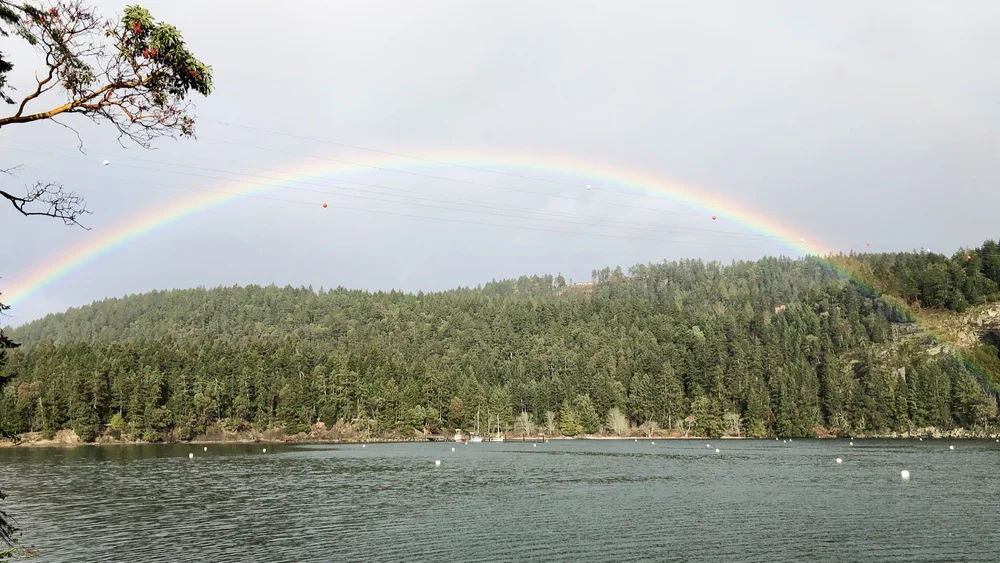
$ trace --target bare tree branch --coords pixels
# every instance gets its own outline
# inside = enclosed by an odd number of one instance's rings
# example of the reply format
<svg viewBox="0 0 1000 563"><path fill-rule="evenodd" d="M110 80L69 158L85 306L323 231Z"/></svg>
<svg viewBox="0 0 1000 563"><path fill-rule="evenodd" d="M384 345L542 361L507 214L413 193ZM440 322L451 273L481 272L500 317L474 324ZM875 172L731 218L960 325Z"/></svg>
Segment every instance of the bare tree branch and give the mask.
<svg viewBox="0 0 1000 563"><path fill-rule="evenodd" d="M25 196L16 196L0 188L0 197L7 199L23 216L43 216L61 219L67 225L75 225L87 230L91 230L77 221L81 216L90 213L87 209L83 198L75 192L65 190L62 184L55 182L38 182L27 187ZM34 205L38 208L30 207Z"/></svg>
<svg viewBox="0 0 1000 563"><path fill-rule="evenodd" d="M54 118L51 118L51 121L71 131L76 135L78 142L78 149L81 153L86 154L84 147L84 142L80 134L77 130L72 127L61 122Z"/></svg>
<svg viewBox="0 0 1000 563"><path fill-rule="evenodd" d="M52 56L50 51L46 55L46 63L49 67L48 74L44 79L38 81L36 76L37 87L34 92L24 98L18 108L18 110L14 117L19 117L22 115L26 105L32 100L37 98L45 92L52 88L55 84L49 84L55 76L56 68L52 63Z"/></svg>
<svg viewBox="0 0 1000 563"><path fill-rule="evenodd" d="M26 186L26 192L24 196L16 196L5 190L0 189L0 197L9 201L19 213L25 216L44 216L61 219L67 225L75 225L87 230L91 230L80 223L78 219L83 215L90 214L86 207L83 197L75 192L65 190L62 184L54 182L36 182L33 186ZM23 169L22 164L6 169L0 169L0 173L15 176L15 172Z"/></svg>

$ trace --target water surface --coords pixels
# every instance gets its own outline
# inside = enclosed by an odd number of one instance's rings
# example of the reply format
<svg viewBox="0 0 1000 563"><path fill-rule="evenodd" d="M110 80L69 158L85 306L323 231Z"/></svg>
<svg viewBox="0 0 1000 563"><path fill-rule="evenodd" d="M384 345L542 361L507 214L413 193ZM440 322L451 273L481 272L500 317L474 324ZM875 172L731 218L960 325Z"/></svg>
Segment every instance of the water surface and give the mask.
<svg viewBox="0 0 1000 563"><path fill-rule="evenodd" d="M992 441L917 440L848 440L590 441L461 444L433 443L301 446L243 445L163 445L62 448L9 448L0 450L0 486L10 495L5 504L26 529L23 540L41 552L36 561L424 561L445 562L488 561L855 561L1000 561L1000 477L1000 445ZM902 468L912 473L909 482L899 478Z"/></svg>

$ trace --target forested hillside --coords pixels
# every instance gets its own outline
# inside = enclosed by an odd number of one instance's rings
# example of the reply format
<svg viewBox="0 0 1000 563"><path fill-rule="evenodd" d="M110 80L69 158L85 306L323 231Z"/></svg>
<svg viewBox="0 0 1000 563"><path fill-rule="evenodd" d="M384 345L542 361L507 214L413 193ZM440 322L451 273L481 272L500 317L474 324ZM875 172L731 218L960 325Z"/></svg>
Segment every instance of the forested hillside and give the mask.
<svg viewBox="0 0 1000 563"><path fill-rule="evenodd" d="M813 436L818 432L883 434L924 428L993 430L997 423L996 391L1000 365L996 348L984 343L956 354L925 339L906 306L962 311L997 300L1000 280L1000 249L990 240L982 248L958 252L953 258L926 253L837 256L828 261L769 258L727 265L687 261L594 271L592 287L567 287L561 277L536 276L437 293L415 294L259 286L163 291L108 300L35 321L9 332L23 346L11 352L2 376L13 378L0 399L0 426L6 434L72 428L87 441L107 432L145 439L189 439L212 428L305 431L318 420L331 428L337 421L374 434L471 427L480 412L483 432L497 416L515 432L536 425L543 431L570 435L623 429L607 415L616 407L647 434L657 427L688 435ZM836 272L851 271L854 282Z"/></svg>

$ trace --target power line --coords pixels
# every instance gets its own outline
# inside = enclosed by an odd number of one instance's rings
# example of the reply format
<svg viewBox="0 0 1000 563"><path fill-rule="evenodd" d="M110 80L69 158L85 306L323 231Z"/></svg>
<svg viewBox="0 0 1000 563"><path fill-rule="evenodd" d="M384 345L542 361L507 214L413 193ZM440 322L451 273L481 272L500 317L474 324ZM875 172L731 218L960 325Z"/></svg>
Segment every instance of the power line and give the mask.
<svg viewBox="0 0 1000 563"><path fill-rule="evenodd" d="M609 205L646 211L653 211L695 216L699 214L662 209L650 209L646 207L540 192L440 176L384 167L357 162L318 156L220 139L209 139L222 143L328 161L381 171L387 171L438 180L492 188L547 197L579 201L591 204ZM210 120L226 126L241 128L347 147L422 161L554 184L580 188L581 185L544 178L510 173L409 155L299 135L238 124ZM721 237L732 236L748 239L764 239L790 242L791 240L782 236L701 229L693 227L664 226L645 224L651 228L639 228L644 223L632 222L625 226L617 227L627 229L681 233L688 232L702 232L709 236ZM622 225L627 222L618 220L584 216L494 203L487 204L479 200L454 196L439 196L450 199L467 201L472 203L445 201L449 204L494 209L504 209L526 213L568 217ZM291 180L217 169L172 163L163 163L148 159L115 156L118 158L128 158L140 161L211 171L220 173L265 178L287 183L300 183L332 188L343 191L361 191L341 186L330 186L297 180ZM348 197L386 201L403 205L415 205L456 211L475 212L468 210L367 197L338 194ZM686 200L629 193L622 191L598 188L599 190L630 196L647 197L653 199L667 201L675 201L691 205L696 203ZM413 191L379 185L339 179L338 181L400 192L411 192ZM186 173L170 170L153 170L161 172L228 181L235 181L233 179ZM418 196L390 194L380 194L392 197L442 202L443 200ZM265 185L270 188L293 189L318 193L331 193L288 186ZM19 150L67 158L62 155L53 155L36 151L8 148L8 150ZM235 166L268 170L263 168L231 163ZM516 216L492 213L485 214L523 218ZM557 222L580 224L576 222L552 220ZM718 206L723 209L738 209L733 207ZM142 168L137 166L119 165L134 168ZM612 227L615 225L598 225Z"/></svg>
<svg viewBox="0 0 1000 563"><path fill-rule="evenodd" d="M587 223L549 219L543 219L506 214L481 211L456 209L448 207L395 201L377 198L339 194L331 194L325 192L329 195L340 195L347 197L407 205L413 205L437 209L512 218L531 221L545 221L595 227L616 228L628 228L611 225L594 225ZM280 201L316 207L317 202L305 202L296 200L225 191L212 190L154 182L107 176L111 178L132 182L178 189L183 189L274 201ZM751 248L779 248L777 247L765 247L758 245L740 245L728 243L651 238L645 237L633 237L596 233L578 232L583 234L640 240L671 242ZM496 224L418 215L344 206L336 205L333 209L342 209L364 211L409 217L414 217L473 224L501 226L512 228L518 228L517 226ZM569 231L523 227L531 230L561 233L576 234L576 231ZM269 185L249 182L235 182L238 183L263 186ZM317 191L305 189L304 191ZM681 232L675 234L685 234Z"/></svg>
<svg viewBox="0 0 1000 563"><path fill-rule="evenodd" d="M310 141L382 154L453 167L536 181L579 188L579 184L493 170L472 166L459 164L387 151L310 137L245 125L209 119L201 119L207 121L230 127L235 127Z"/></svg>
<svg viewBox="0 0 1000 563"><path fill-rule="evenodd" d="M479 200L472 200L461 198L474 203L456 203L461 205L491 209L507 207L511 211L558 216L610 223L618 223L617 228L642 231L677 233L694 232L703 233L707 236L766 239L781 241L786 239L769 235L731 231L720 231L690 227L666 226L629 222L533 209L515 206L505 206L485 203ZM334 193L334 192L289 186L275 186L269 183L251 182L244 180L139 166L119 163L115 166L138 169L144 171L152 171L231 182L236 182L270 188L286 189L328 195L340 195L353 198L458 211L537 220L543 219L527 218L507 214L482 212L441 206L397 201L382 198ZM120 158L215 172L219 173L240 175L284 182L292 182L331 188L343 191L353 191L368 194L373 192L340 186L295 180L202 167L156 161L151 159L124 156ZM91 160L86 157L54 154L40 151L4 147L5 149L70 159ZM442 203L454 204L440 199L408 195L404 196L375 192L376 194ZM563 221L556 219L544 219L554 222L573 224L588 224L575 221ZM601 226L617 227L615 225L596 225ZM383 187L373 184L365 184L376 187Z"/></svg>
<svg viewBox="0 0 1000 563"><path fill-rule="evenodd" d="M423 175L428 178L439 179L535 195L539 195L545 197L567 199L593 204L610 205L645 211L654 211L682 215L702 217L704 215L679 211L660 209L651 209L647 207L613 203L576 197L550 194L501 186L494 186L487 184L475 183L454 179ZM297 176L330 180L358 185L405 192L412 192L413 190L394 188L379 184L375 184L330 177L293 173ZM252 175L239 172L234 172L159 161L134 157L116 155L115 158L120 158L183 167L209 170L233 174ZM243 167L280 173L287 172L242 164L221 162L232 166ZM16 150L66 158L72 158L65 155L58 155L25 149L10 148L7 150ZM336 162L383 170L378 167L370 165L363 165L349 161L326 159ZM26 144L55 148L59 150L71 150L40 143L26 142ZM477 202L482 201L454 196L442 196L451 198ZM302 183L310 183L300 180L279 179L282 181ZM84 158L74 155L75 158Z"/></svg>
<svg viewBox="0 0 1000 563"><path fill-rule="evenodd" d="M604 201L598 203L593 200L559 194L554 194L499 185L472 181L410 171L384 167L328 157L323 157L281 149L277 149L222 139L201 137L201 139L239 146L295 156L320 160L376 170L456 183L542 196L547 197L573 200L612 206L650 211L649 207ZM654 209L660 212L696 216L703 216L694 213L660 209ZM683 200L671 200L667 198L654 198L671 201L677 201L691 205L691 203ZM575 188L580 189L580 185L574 185Z"/></svg>
<svg viewBox="0 0 1000 563"><path fill-rule="evenodd" d="M331 209L365 212L411 218L418 218L428 220L523 230L575 235L583 235L610 238L656 242L664 242L759 249L788 250L779 246L745 245L728 243L641 237L583 231L571 231L519 225L511 225L423 215L337 205ZM147 185L218 194L236 197L305 205L315 208L318 205L314 202L307 202L283 198L216 190L186 186L180 186L162 183L109 176L109 177L125 181ZM539 220L526 217L513 217L518 219L531 220ZM68 172L68 170L52 169L57 171Z"/></svg>
<svg viewBox="0 0 1000 563"><path fill-rule="evenodd" d="M495 170L405 154L351 144L273 130L247 125L202 118L201 120L219 124L225 126L250 130L331 145L404 158L463 169L565 186L580 188L580 184ZM634 197L640 197L658 200L669 200L694 205L699 205L689 200L631 193L626 191L600 187L594 187L593 189ZM782 215L773 212L755 211L759 214L783 217ZM741 210L741 208L729 206L713 206L719 209L726 209ZM221 139L206 138L220 142L229 142ZM270 150L263 147L252 147L264 150Z"/></svg>

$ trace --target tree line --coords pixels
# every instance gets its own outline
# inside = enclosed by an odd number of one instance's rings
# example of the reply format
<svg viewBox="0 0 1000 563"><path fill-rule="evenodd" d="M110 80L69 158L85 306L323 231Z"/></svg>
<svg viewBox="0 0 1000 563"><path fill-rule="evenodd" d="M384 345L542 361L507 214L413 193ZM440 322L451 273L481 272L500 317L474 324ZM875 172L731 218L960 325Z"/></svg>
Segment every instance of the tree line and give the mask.
<svg viewBox="0 0 1000 563"><path fill-rule="evenodd" d="M691 435L812 436L821 431L849 434L903 432L919 428L988 428L996 425L1000 356L990 343L957 354L946 349L933 355L905 310L879 297L873 285L895 288L898 299L926 307L958 309L996 299L1000 275L1000 249L989 240L981 247L949 258L928 253L869 254L820 259L768 258L724 264L691 260L594 271L590 288L568 287L561 276L529 276L443 292L415 293L255 286L161 291L107 300L46 317L7 332L23 346L10 352L1 376L11 379L0 398L0 427L6 433L74 431L87 441L109 431L144 440L190 439L213 428L236 430L284 428L288 433L307 432L314 423L348 423L373 434L470 428L479 416L484 433L498 422L507 430L578 434L667 430ZM869 272L868 278L845 279L841 271Z"/></svg>

